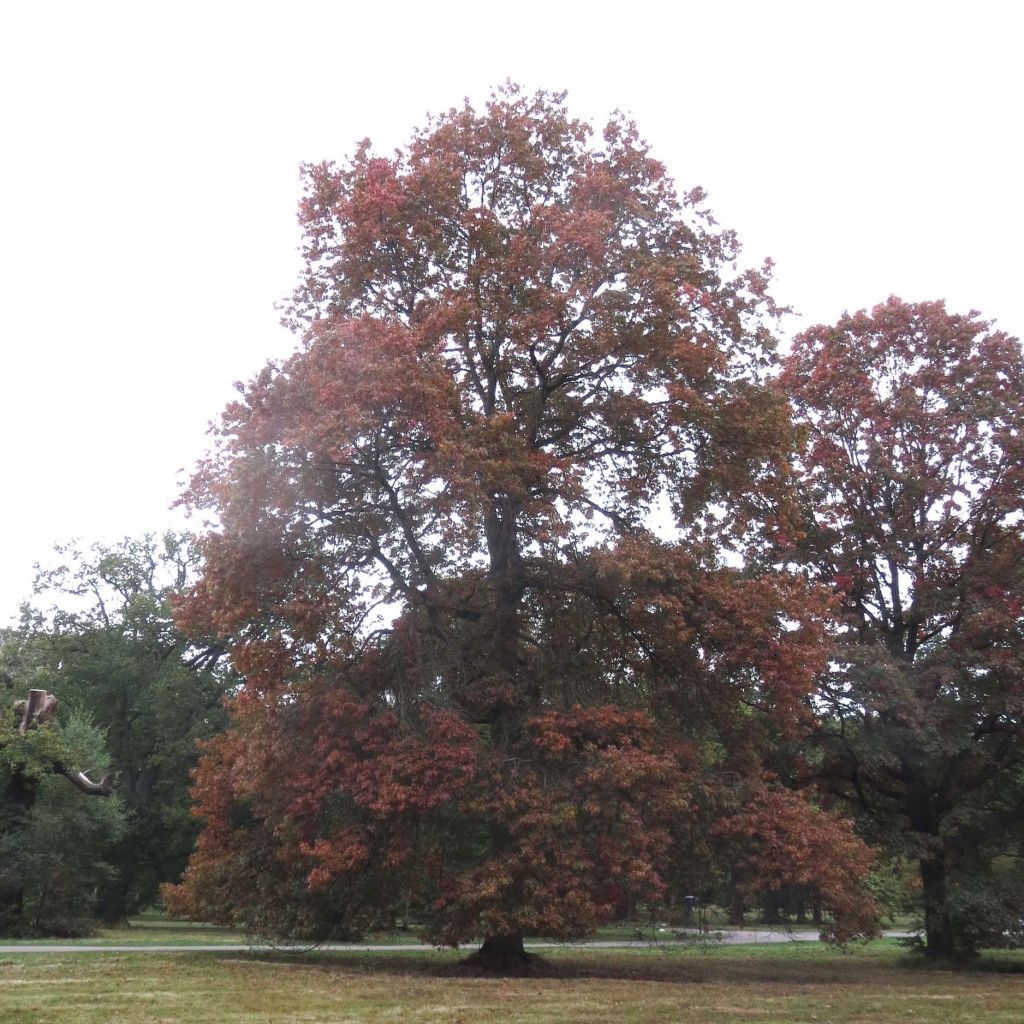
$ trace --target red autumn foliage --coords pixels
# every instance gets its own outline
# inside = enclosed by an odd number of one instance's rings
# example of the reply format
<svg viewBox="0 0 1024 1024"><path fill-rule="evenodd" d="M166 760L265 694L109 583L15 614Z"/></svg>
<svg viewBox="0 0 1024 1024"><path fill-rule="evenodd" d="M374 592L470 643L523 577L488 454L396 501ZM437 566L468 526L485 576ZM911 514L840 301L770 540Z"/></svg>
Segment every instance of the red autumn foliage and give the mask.
<svg viewBox="0 0 1024 1024"><path fill-rule="evenodd" d="M808 887L816 891L823 904L831 909L834 918L824 925L824 935L836 942L877 934L878 908L874 899L850 886L850 879L866 877L874 860L874 853L855 835L851 821L811 805L804 795L762 783L744 793L748 806L721 819L715 827L717 833L738 841L732 856L740 877L740 890L753 900L765 890L778 890L792 886Z"/></svg>
<svg viewBox="0 0 1024 1024"><path fill-rule="evenodd" d="M786 405L772 384L771 305L762 273L735 274L736 240L702 212L699 190L681 197L628 120L615 115L595 145L589 126L569 118L561 97L506 88L479 114L468 106L435 119L392 159L373 156L366 142L346 166L310 166L302 209L308 266L289 313L305 343L289 361L267 368L225 413L213 452L194 478L187 503L215 513L221 526L206 539L206 576L178 607L182 622L223 636L246 683L235 702L233 733L209 748L195 787L206 829L183 885L169 894L174 908L292 935L353 932L411 905L429 937L451 944L482 936L515 944L525 934L579 936L638 901L651 904L683 886L678 865L712 855L713 837L693 838L724 777L757 777L768 738L807 725L804 701L824 663L825 594L779 569L736 568L719 557L726 544L741 558L790 523L787 456L791 443ZM824 893L840 918L850 904ZM856 891L866 859L847 879Z"/></svg>

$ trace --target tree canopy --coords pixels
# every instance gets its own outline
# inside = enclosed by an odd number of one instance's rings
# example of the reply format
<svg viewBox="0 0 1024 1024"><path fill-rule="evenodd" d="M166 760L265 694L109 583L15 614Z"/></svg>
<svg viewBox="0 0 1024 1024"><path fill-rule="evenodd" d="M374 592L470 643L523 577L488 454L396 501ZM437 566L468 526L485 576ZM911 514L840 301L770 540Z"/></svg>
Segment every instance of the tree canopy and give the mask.
<svg viewBox="0 0 1024 1024"><path fill-rule="evenodd" d="M186 497L192 507L214 513L219 526L204 539L205 573L178 608L182 629L223 639L242 678L230 732L209 744L195 786L205 827L183 885L169 893L174 908L279 934L344 934L413 902L430 938L451 944L484 935L484 952L521 954L524 933L564 937L588 931L632 901L671 898L725 848L745 885L817 884L840 937L873 931L873 903L856 893L871 856L841 819L782 789L762 762L773 735L793 735L809 722L804 701L824 663L825 595L796 574L744 557L790 527L788 405L773 383L772 312L764 271L736 272L737 240L714 224L699 190L680 194L628 119L615 114L599 136L567 113L563 96L505 88L479 113L467 105L433 119L395 156L377 156L365 141L348 163L307 166L301 209L307 266L288 313L303 345L289 361L268 365L228 409ZM750 802L778 809L768 821Z"/></svg>

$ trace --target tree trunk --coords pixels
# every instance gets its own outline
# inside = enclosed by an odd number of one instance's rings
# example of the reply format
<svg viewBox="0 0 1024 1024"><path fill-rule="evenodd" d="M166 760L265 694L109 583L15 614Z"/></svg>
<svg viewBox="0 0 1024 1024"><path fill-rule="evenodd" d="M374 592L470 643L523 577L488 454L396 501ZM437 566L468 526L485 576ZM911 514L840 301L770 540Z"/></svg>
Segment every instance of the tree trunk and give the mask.
<svg viewBox="0 0 1024 1024"><path fill-rule="evenodd" d="M781 924L781 899L778 893L774 892L766 895L763 904L763 921L767 924Z"/></svg>
<svg viewBox="0 0 1024 1024"><path fill-rule="evenodd" d="M107 926L125 926L128 922L128 876L125 871L124 859L123 854L118 857L118 873L105 884L101 885L98 895L96 910L99 917Z"/></svg>
<svg viewBox="0 0 1024 1024"><path fill-rule="evenodd" d="M730 901L728 913L728 924L735 927L745 925L745 907L742 897L738 894L734 893Z"/></svg>
<svg viewBox="0 0 1024 1024"><path fill-rule="evenodd" d="M24 924L24 890L20 888L0 888L0 936L20 935Z"/></svg>
<svg viewBox="0 0 1024 1024"><path fill-rule="evenodd" d="M684 899L682 906L680 910L679 919L682 926L691 928L694 924L693 904Z"/></svg>
<svg viewBox="0 0 1024 1024"><path fill-rule="evenodd" d="M924 898L926 955L933 959L951 959L965 951L958 948L947 903L946 878L946 865L941 852L935 859L921 859L920 868Z"/></svg>
<svg viewBox="0 0 1024 1024"><path fill-rule="evenodd" d="M514 974L521 973L539 960L537 956L526 952L523 943L523 935L487 936L480 949L462 961L462 966L471 967L492 974Z"/></svg>

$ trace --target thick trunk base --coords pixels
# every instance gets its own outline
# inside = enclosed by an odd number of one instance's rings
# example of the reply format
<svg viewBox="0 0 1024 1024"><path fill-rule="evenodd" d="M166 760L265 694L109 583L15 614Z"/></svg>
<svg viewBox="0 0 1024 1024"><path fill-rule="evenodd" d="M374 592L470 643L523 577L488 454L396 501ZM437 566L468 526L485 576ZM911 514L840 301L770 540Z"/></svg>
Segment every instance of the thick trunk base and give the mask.
<svg viewBox="0 0 1024 1024"><path fill-rule="evenodd" d="M475 972L498 975L518 975L538 973L542 971L545 961L540 957L525 950L522 936L488 936L478 950L460 962L460 967Z"/></svg>
<svg viewBox="0 0 1024 1024"><path fill-rule="evenodd" d="M978 955L974 945L957 932L947 902L947 867L942 857L930 860L921 860L920 865L924 902L925 944L924 951L927 958L936 961L967 961Z"/></svg>

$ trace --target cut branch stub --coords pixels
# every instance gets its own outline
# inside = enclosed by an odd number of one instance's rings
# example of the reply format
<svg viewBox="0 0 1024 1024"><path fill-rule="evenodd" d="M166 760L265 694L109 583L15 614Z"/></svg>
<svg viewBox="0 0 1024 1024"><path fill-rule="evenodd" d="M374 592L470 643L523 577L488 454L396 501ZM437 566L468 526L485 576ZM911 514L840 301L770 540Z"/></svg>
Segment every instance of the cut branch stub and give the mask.
<svg viewBox="0 0 1024 1024"><path fill-rule="evenodd" d="M22 710L22 718L18 731L23 734L51 719L56 712L58 704L56 697L44 690L38 689L30 689L28 701L19 701L15 703L15 710Z"/></svg>

